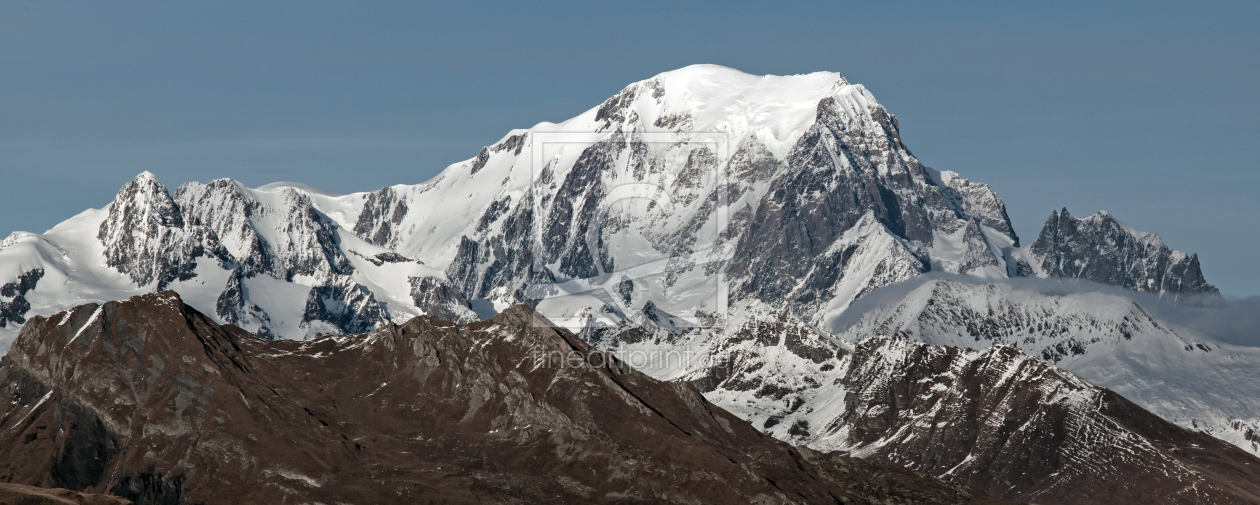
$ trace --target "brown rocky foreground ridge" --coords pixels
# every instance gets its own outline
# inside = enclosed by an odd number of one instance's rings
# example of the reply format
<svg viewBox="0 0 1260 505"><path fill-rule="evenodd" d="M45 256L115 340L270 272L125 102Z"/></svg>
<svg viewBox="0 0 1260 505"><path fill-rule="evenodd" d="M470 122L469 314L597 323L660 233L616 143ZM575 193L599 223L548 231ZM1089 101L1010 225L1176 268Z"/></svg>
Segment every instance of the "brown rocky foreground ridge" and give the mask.
<svg viewBox="0 0 1260 505"><path fill-rule="evenodd" d="M794 449L707 402L692 385L656 381L614 360L606 362L572 334L536 323L533 311L519 306L486 321L461 326L427 316L359 335L302 342L262 340L231 325L219 326L168 291L117 302L84 305L48 318L32 317L0 365L0 392L7 400L0 409L0 482L118 495L141 505L189 503L583 503L587 502L782 503L1000 503L971 488L879 463ZM536 352L575 351L588 358L574 366L540 366Z"/></svg>
<svg viewBox="0 0 1260 505"><path fill-rule="evenodd" d="M63 489L52 489L9 483L0 483L0 505L132 505L131 501L118 497L99 494L86 494Z"/></svg>

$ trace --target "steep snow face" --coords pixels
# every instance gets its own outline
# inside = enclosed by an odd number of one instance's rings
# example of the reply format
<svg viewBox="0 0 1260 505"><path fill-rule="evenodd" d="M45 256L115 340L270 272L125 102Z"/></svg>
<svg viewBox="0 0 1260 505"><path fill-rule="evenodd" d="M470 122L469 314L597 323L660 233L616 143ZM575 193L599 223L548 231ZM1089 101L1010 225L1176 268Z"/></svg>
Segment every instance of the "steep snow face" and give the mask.
<svg viewBox="0 0 1260 505"><path fill-rule="evenodd" d="M891 335L932 344L984 349L996 345L1010 345L1071 371L1094 384L1111 389L1152 412L1183 427L1206 432L1260 455L1260 353L1260 349L1228 345L1168 325L1151 316L1137 301L1110 294L1091 293L1051 296L1002 284L973 284L941 279L926 282L896 302L870 311L836 336L852 343Z"/></svg>
<svg viewBox="0 0 1260 505"><path fill-rule="evenodd" d="M528 285L615 277L638 267L675 258L669 269L626 276L619 302L612 293L595 293L579 304L546 303L539 306L609 306L617 319L649 302L666 311L691 320L720 310L714 303L715 273L724 269L735 300L753 296L810 320L824 320L867 291L936 268L979 275L1005 275L1001 244L1018 244L1001 200L987 186L926 168L902 145L895 120L866 89L830 72L795 76L755 76L716 66L698 64L632 84L597 107L568 121L515 131L469 160L452 166L426 185L389 187L367 195L351 195L339 207L362 210L339 224L367 241L444 269L453 285L469 300L486 300L496 293L508 304L537 299L526 292ZM705 251L721 252L694 262Z"/></svg>
<svg viewBox="0 0 1260 505"><path fill-rule="evenodd" d="M1139 231L1125 225L1104 211L1083 219L1074 218L1065 207L1061 213L1053 212L1035 241L1027 247L1016 252L1021 273L1027 276L1074 278L1115 285L1141 292L1148 292L1177 299L1196 295L1219 296L1219 291L1204 279L1196 254L1187 255L1166 246L1157 234Z"/></svg>

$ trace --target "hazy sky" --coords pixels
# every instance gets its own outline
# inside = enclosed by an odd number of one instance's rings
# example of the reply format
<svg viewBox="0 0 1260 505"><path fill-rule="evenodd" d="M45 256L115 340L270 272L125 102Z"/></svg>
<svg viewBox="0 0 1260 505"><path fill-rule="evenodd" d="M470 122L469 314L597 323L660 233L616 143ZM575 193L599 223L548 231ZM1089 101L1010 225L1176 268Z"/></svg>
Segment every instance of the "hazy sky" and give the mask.
<svg viewBox="0 0 1260 505"><path fill-rule="evenodd" d="M1206 276L1228 295L1260 295L1260 173L1252 153L1260 139L1260 2L1019 3L881 2L807 4L620 2L604 7L580 1L539 6L465 3L452 7L386 2L90 2L0 1L0 238L13 230L42 231L86 208L107 205L119 187L141 170L151 170L173 190L182 181L232 177L252 186L288 179L346 193L427 180L447 165L469 158L513 128L566 119L602 102L629 83L696 62L721 64L752 73L796 74L828 69L866 86L899 119L906 143L925 164L992 185L1004 197L1020 238L1031 242L1052 210L1065 206L1080 217L1104 208L1132 227L1161 234L1171 247L1200 254Z"/></svg>

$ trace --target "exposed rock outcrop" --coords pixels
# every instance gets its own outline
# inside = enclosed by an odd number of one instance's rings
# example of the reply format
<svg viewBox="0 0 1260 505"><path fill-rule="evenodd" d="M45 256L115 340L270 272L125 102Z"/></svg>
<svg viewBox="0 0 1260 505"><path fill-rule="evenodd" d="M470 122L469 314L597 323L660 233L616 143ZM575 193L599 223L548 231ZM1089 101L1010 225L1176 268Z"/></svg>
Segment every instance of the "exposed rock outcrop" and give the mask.
<svg viewBox="0 0 1260 505"><path fill-rule="evenodd" d="M149 172L143 172L123 186L113 202L106 207L107 217L100 225L97 236L104 246L105 264L127 275L138 285L163 289L172 282L194 278L198 257L212 259L225 266L231 263L231 258L212 229L196 224L187 227L178 207L171 198L165 186Z"/></svg>
<svg viewBox="0 0 1260 505"><path fill-rule="evenodd" d="M1126 226L1104 211L1083 219L1074 218L1065 207L1061 212L1053 212L1037 238L1029 247L1029 264L1023 268L1023 274L1065 278L1077 278L1175 298L1182 298L1196 295L1219 296L1219 291L1204 279L1196 253L1188 255L1169 248L1156 234L1137 231Z"/></svg>
<svg viewBox="0 0 1260 505"><path fill-rule="evenodd" d="M21 324L25 322L25 314L30 310L31 306L25 295L35 287L44 274L44 269L36 268L19 275L15 281L3 284L0 288L0 329L12 324Z"/></svg>

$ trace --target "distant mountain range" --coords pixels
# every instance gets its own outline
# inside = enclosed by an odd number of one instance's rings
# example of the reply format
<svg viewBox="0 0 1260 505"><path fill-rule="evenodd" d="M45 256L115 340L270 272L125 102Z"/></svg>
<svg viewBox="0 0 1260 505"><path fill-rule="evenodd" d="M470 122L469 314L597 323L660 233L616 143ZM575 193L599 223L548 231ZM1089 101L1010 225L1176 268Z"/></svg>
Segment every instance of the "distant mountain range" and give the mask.
<svg viewBox="0 0 1260 505"><path fill-rule="evenodd" d="M632 84L602 104L566 122L516 130L428 182L345 196L287 182L251 189L228 179L183 184L173 193L150 173L137 175L106 208L85 211L42 234L16 232L0 243L0 349L8 350L24 321L86 305L170 289L211 323L233 325L267 339L329 341L319 336L370 333L426 315L466 324L522 304L659 380L692 383L713 403L779 439L825 453L841 451L964 482L999 498L1054 503L1118 503L1102 489L1128 482L1192 503L1209 495L1225 501L1254 492L1228 483L1260 453L1260 348L1231 346L1161 321L1133 300L1113 294L1046 295L1004 283L1011 278L1080 279L1189 304L1219 299L1219 292L1203 278L1198 257L1170 249L1154 234L1133 230L1105 212L1083 219L1055 211L1036 240L1022 246L1000 197L988 186L924 166L901 141L898 122L867 90L834 73L758 77L712 65L695 65ZM898 299L856 316L848 308L861 297L929 274L958 277L925 281ZM707 356L723 363L639 364L622 353Z"/></svg>

